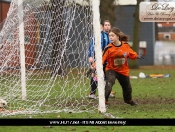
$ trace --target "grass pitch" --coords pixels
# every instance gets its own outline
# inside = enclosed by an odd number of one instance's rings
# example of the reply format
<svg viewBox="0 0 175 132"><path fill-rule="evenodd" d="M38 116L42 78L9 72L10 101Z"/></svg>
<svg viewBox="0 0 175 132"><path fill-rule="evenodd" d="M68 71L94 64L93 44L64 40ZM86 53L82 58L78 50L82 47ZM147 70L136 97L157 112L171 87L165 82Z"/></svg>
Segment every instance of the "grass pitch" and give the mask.
<svg viewBox="0 0 175 132"><path fill-rule="evenodd" d="M107 113L109 113L115 117L120 118L153 118L151 119L158 118L175 118L175 113L174 115L175 107L175 70L175 66L145 66L138 69L130 69L130 75L134 76L138 76L140 72L147 74L152 74L156 73L165 74L169 74L172 76L169 78L150 78L140 79L142 78L135 79L131 79L131 83L133 90L133 100L137 101L140 105L133 107L124 103L122 95L122 90L119 84L116 79L116 83L112 89L116 92L115 98L110 98L109 102L110 104L109 108L107 109ZM147 132L175 132L175 127L171 126L160 126L162 127L154 126L97 126L53 126L49 127L45 126L34 126L30 127L24 126L17 127L13 126L0 126L0 131L5 132L29 132L33 131L40 132L49 132L47 131L56 132L67 132L71 131L82 132L110 132L108 131L115 132L138 132L142 131ZM61 112L63 113L42 114L34 115L30 115L30 118L109 118L111 117L107 117L103 114L98 113L98 111L94 111L94 113L67 113ZM28 116L24 115L22 116L18 116L17 118L29 118ZM11 118L15 118L17 117L8 117Z"/></svg>

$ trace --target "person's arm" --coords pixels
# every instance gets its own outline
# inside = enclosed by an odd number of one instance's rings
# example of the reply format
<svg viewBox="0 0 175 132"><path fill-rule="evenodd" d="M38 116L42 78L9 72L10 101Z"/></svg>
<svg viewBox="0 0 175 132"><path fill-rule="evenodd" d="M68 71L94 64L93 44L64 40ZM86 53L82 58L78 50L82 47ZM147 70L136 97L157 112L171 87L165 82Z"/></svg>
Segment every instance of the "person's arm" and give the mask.
<svg viewBox="0 0 175 132"><path fill-rule="evenodd" d="M132 50L132 49L128 43L126 42L123 43L124 45L127 49L129 53L128 59L129 58L130 59L134 59L132 60L137 59L138 56L136 52Z"/></svg>
<svg viewBox="0 0 175 132"><path fill-rule="evenodd" d="M126 44L124 45L128 47L127 48L129 51L129 57L127 58L134 59L143 59L143 56L138 55L135 51L133 51L129 44L127 42L123 43Z"/></svg>
<svg viewBox="0 0 175 132"><path fill-rule="evenodd" d="M138 57L137 53L134 51L129 47L129 58L134 60L135 59L139 58Z"/></svg>
<svg viewBox="0 0 175 132"><path fill-rule="evenodd" d="M144 57L139 55L130 48L130 52L129 57L131 59L144 59L142 58Z"/></svg>
<svg viewBox="0 0 175 132"><path fill-rule="evenodd" d="M93 57L94 49L94 37L93 37L90 42L88 53L88 57Z"/></svg>
<svg viewBox="0 0 175 132"><path fill-rule="evenodd" d="M102 62L103 66L107 60L108 56L109 57L108 53L108 49L112 46L108 46L104 49L102 58Z"/></svg>
<svg viewBox="0 0 175 132"><path fill-rule="evenodd" d="M104 41L103 38L104 40L103 33L103 32L101 32L101 48L103 52L104 48Z"/></svg>

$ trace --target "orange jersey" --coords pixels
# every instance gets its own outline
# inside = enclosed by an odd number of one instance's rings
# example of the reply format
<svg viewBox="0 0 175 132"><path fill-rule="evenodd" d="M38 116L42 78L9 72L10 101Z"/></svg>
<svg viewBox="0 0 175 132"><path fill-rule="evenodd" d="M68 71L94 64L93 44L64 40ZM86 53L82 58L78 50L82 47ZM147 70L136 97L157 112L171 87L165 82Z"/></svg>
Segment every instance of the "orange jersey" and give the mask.
<svg viewBox="0 0 175 132"><path fill-rule="evenodd" d="M112 70L116 71L117 72L126 76L129 76L129 67L127 58L133 59L137 59L137 55L138 56L136 52L135 52L130 48L129 44L122 41L121 45L119 46L115 46L115 45L110 43L105 49L103 53L102 61L103 65L106 61L107 62L106 71L111 69Z"/></svg>

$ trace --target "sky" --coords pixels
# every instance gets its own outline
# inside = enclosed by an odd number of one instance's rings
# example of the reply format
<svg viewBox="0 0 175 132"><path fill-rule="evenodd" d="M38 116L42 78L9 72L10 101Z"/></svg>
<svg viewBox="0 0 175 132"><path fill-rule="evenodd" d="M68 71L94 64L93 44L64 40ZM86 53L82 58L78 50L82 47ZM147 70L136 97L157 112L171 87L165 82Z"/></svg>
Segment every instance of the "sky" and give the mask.
<svg viewBox="0 0 175 132"><path fill-rule="evenodd" d="M137 0L118 0L120 5L136 5ZM158 2L175 2L175 0L158 0ZM149 0L144 0L147 1L151 1Z"/></svg>
<svg viewBox="0 0 175 132"><path fill-rule="evenodd" d="M118 0L119 5L136 5L136 0Z"/></svg>
<svg viewBox="0 0 175 132"><path fill-rule="evenodd" d="M120 5L136 5L137 1L138 0L116 0L116 4L117 3ZM77 2L77 3L85 5L87 5L87 1L86 3L85 0L76 0ZM175 2L175 0L158 0L158 2ZM75 1L73 0L67 0L70 1ZM44 0L47 1L51 1L49 0ZM144 0L147 1L151 1L149 0ZM16 1L18 0L13 0ZM9 0L10 1L12 0ZM8 1L8 0L7 0L7 1Z"/></svg>
<svg viewBox="0 0 175 132"><path fill-rule="evenodd" d="M175 0L157 0L160 2L175 2Z"/></svg>

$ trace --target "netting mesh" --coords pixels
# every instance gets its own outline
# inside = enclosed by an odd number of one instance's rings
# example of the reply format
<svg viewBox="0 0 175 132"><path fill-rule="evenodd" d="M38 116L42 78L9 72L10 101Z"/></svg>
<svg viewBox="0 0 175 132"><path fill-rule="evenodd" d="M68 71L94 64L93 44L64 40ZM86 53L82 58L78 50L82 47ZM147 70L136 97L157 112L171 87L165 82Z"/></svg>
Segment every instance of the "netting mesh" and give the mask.
<svg viewBox="0 0 175 132"><path fill-rule="evenodd" d="M12 0L7 17L0 32L0 43L1 47L0 52L0 81L1 85L0 90L0 97L6 100L8 104L6 108L0 110L0 115L5 115L29 113L44 113L64 111L71 111L75 112L88 111L92 111L97 108L98 100L88 100L87 95L90 90L89 85L90 80L85 75L88 65L88 60L87 53L91 37L93 33L92 28L92 9L88 2L84 0L79 5L76 1L56 0L36 0L23 0L23 9L21 12L23 16L24 32L25 63L26 89L26 99L22 99L21 72L21 60L20 45L21 45L19 32L20 28L19 17L20 19L17 0ZM82 5L85 1L87 5Z"/></svg>

